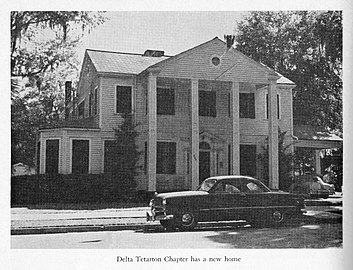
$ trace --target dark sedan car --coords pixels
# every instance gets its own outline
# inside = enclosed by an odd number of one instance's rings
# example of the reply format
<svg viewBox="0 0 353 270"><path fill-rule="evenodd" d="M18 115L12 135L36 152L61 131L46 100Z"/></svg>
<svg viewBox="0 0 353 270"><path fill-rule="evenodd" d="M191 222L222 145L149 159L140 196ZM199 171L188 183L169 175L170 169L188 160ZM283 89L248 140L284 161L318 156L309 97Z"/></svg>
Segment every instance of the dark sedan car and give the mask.
<svg viewBox="0 0 353 270"><path fill-rule="evenodd" d="M206 179L196 191L191 191L163 193L157 195L150 201L151 211L147 213L147 221L160 221L161 225L167 229L171 230L178 228L181 230L189 230L194 228L198 222L225 221L244 219L253 225L278 225L284 223L287 219L297 215L301 215L305 210L304 200L301 196L280 191L278 192L272 191L260 181L250 177L242 176L218 176Z"/></svg>

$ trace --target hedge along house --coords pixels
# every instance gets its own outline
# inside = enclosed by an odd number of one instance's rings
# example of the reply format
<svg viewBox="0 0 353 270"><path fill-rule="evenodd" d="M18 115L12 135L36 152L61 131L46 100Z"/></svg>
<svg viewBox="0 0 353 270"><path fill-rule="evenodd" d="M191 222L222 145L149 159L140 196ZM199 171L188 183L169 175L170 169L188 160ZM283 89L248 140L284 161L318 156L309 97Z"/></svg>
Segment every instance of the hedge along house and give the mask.
<svg viewBox="0 0 353 270"><path fill-rule="evenodd" d="M68 82L66 93L67 103L66 116L67 120L61 127L40 130L37 148L37 160L39 173L59 173L63 174L80 173L98 174L111 171L111 147L114 140L114 131L122 122L122 113L132 113L139 136L136 142L141 153L139 163L139 172L136 178L139 190L153 191L196 189L200 181L211 175L242 174L261 178L262 172L257 156L262 152L265 145L269 144L269 186L273 189L279 188L278 166L278 127L282 131L287 131L287 142L291 143L293 139L292 102L292 89L296 86L293 82L247 57L216 37L211 40L172 57L165 56L163 51L147 50L143 55L126 53L91 50L86 50L81 71L77 94L73 94Z"/></svg>

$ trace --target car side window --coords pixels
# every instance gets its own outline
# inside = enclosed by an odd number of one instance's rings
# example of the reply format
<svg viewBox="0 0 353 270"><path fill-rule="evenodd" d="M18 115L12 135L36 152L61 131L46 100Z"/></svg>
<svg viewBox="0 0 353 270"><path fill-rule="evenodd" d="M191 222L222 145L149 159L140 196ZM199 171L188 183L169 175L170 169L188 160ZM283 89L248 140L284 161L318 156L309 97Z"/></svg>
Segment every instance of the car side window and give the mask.
<svg viewBox="0 0 353 270"><path fill-rule="evenodd" d="M228 183L220 183L215 189L215 193L239 193L240 191L239 189L232 184Z"/></svg>
<svg viewBox="0 0 353 270"><path fill-rule="evenodd" d="M251 182L250 182L246 185L249 191L248 192L252 193L256 193L263 192L263 189L255 183Z"/></svg>
<svg viewBox="0 0 353 270"><path fill-rule="evenodd" d="M214 193L224 193L225 191L225 187L224 183L219 183L215 189L214 188Z"/></svg>
<svg viewBox="0 0 353 270"><path fill-rule="evenodd" d="M240 193L240 190L236 187L235 186L230 184L226 184L225 187L225 192L228 193Z"/></svg>

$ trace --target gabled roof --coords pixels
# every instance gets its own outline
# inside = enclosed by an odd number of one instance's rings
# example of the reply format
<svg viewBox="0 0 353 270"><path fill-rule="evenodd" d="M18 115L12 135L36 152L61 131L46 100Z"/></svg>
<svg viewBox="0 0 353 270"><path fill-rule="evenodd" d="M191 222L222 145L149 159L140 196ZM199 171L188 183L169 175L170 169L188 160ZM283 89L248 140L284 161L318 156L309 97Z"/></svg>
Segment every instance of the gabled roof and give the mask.
<svg viewBox="0 0 353 270"><path fill-rule="evenodd" d="M281 77L277 80L277 84L290 84L295 85L295 83L287 78L283 76L283 75L278 72L275 71L275 73L279 76ZM260 64L266 68L271 71L273 71L273 70L264 64L260 62Z"/></svg>
<svg viewBox="0 0 353 270"><path fill-rule="evenodd" d="M197 49L205 47L214 42L225 44L225 43L217 37L180 53L174 56L151 57L145 56L142 54L128 53L107 51L99 50L87 49L86 54L91 60L98 73L111 73L137 75L140 74L149 68L162 67L166 65L191 54ZM267 73L275 73L280 76L277 82L279 84L288 84L295 85L293 82L282 75L274 71L268 67L262 64L257 62L238 51L232 48L232 52L245 61Z"/></svg>
<svg viewBox="0 0 353 270"><path fill-rule="evenodd" d="M159 62L168 58L168 56L156 57L147 57L140 54L127 53L106 51L87 49L86 52L92 61L98 73L101 72L117 73L124 74L133 74L137 75L149 67Z"/></svg>
<svg viewBox="0 0 353 270"><path fill-rule="evenodd" d="M280 74L281 73L275 72L281 77L277 80L277 84L282 84L295 85L295 83L289 79Z"/></svg>

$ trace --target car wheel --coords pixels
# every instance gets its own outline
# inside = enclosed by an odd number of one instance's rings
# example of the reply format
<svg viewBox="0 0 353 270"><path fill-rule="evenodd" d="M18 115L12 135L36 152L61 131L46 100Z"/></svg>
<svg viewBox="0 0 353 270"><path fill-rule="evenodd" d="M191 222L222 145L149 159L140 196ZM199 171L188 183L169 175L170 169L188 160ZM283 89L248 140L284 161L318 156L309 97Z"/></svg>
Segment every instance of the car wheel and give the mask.
<svg viewBox="0 0 353 270"><path fill-rule="evenodd" d="M194 229L197 223L197 220L195 216L192 212L186 212L180 215L179 228L179 229L183 231L192 230Z"/></svg>
<svg viewBox="0 0 353 270"><path fill-rule="evenodd" d="M280 225L284 223L286 219L286 215L283 211L279 210L275 210L275 211L270 212L270 216L268 217L271 224L272 225Z"/></svg>
<svg viewBox="0 0 353 270"><path fill-rule="evenodd" d="M174 221L172 220L160 220L160 224L168 231L175 231L176 227Z"/></svg>

